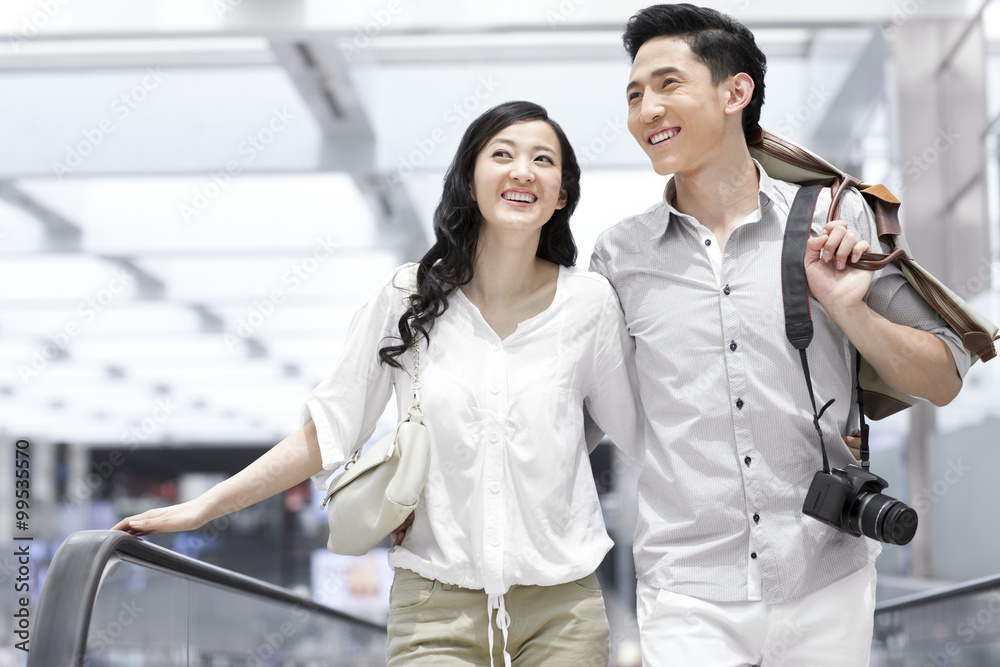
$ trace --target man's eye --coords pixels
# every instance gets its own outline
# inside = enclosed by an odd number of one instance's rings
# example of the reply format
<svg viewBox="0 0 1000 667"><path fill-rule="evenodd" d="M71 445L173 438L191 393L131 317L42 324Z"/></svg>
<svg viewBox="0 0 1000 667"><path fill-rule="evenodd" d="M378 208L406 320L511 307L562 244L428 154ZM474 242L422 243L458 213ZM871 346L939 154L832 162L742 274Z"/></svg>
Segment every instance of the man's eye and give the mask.
<svg viewBox="0 0 1000 667"><path fill-rule="evenodd" d="M663 84L664 88L671 84L677 83L677 81L673 79L666 79Z"/></svg>
<svg viewBox="0 0 1000 667"><path fill-rule="evenodd" d="M637 92L632 92L634 93L629 94L628 99L629 102L635 101L641 97L641 93Z"/></svg>

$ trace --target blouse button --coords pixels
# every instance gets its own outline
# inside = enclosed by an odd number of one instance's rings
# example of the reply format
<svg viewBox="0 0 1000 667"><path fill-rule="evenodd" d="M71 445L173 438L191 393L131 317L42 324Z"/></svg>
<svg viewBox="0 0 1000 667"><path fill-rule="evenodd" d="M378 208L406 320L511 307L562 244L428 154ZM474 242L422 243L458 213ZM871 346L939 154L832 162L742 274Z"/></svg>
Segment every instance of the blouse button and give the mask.
<svg viewBox="0 0 1000 667"><path fill-rule="evenodd" d="M489 437L490 441L495 443L499 440L499 436L496 432L492 432Z"/></svg>
<svg viewBox="0 0 1000 667"><path fill-rule="evenodd" d="M502 346L500 342L494 342L492 345L492 349L495 351L499 351L500 350Z"/></svg>
<svg viewBox="0 0 1000 667"><path fill-rule="evenodd" d="M497 385L492 385L490 388L490 392L495 395L499 393L501 388Z"/></svg>
<svg viewBox="0 0 1000 667"><path fill-rule="evenodd" d="M499 493L500 489L500 485L497 483L492 483L490 487L490 491L495 494Z"/></svg>
<svg viewBox="0 0 1000 667"><path fill-rule="evenodd" d="M499 537L495 536L493 537L492 537L490 542L492 546L497 547L495 546L499 546L500 542L500 541Z"/></svg>

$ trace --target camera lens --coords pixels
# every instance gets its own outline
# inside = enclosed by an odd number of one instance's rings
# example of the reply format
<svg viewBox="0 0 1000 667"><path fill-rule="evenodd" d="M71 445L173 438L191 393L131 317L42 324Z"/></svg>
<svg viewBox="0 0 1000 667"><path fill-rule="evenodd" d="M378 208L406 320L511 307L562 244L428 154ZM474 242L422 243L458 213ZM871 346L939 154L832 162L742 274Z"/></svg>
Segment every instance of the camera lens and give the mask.
<svg viewBox="0 0 1000 667"><path fill-rule="evenodd" d="M849 520L854 529L867 537L890 544L905 545L912 540L916 532L918 520L916 512L904 503L889 496L877 493L861 493L851 508Z"/></svg>

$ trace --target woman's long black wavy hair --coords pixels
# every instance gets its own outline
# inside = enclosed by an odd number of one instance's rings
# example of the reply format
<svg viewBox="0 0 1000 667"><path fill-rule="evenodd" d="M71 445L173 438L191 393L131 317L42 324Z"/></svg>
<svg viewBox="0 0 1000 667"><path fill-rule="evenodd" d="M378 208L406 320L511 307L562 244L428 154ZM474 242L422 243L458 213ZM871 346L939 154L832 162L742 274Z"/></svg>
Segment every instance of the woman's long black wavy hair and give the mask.
<svg viewBox="0 0 1000 667"><path fill-rule="evenodd" d="M566 197L566 206L557 210L542 228L536 256L562 266L573 266L576 260L577 250L569 225L569 220L579 201L581 171L570 143L561 127L548 117L547 111L539 105L524 101L512 101L493 107L474 120L463 135L455 156L445 176L442 198L434 214L435 243L420 261L417 271L418 292L410 298L410 305L398 322L399 344L383 346L379 352L380 362L401 368L398 357L410 348L416 335L428 340L434 321L448 309L448 298L456 289L472 280L482 217L476 201L472 198L471 187L477 157L486 144L502 130L516 123L538 120L547 122L553 129L559 141L562 156L561 185Z"/></svg>

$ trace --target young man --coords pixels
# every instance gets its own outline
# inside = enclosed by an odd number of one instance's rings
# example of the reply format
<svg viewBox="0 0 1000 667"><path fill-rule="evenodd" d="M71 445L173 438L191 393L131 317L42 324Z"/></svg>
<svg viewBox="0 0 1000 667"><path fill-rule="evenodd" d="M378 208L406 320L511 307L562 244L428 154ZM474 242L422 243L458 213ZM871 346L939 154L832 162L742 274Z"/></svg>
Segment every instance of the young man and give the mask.
<svg viewBox="0 0 1000 667"><path fill-rule="evenodd" d="M660 175L672 174L661 202L606 231L597 242L591 268L607 276L618 292L636 348L639 388L646 413L646 454L639 480L639 516L634 548L644 665L806 665L867 666L873 621L876 542L837 531L802 513L804 496L822 462L799 355L786 340L781 292L780 259L783 231L798 186L770 178L751 157L744 137L757 128L764 92L765 58L746 26L713 10L681 4L652 6L639 12L627 24L623 41L634 62L626 89L629 128ZM854 244L844 243L845 229L823 229L831 192L827 188L818 205L806 258L815 334L807 352L818 405L837 399L820 420L832 466L842 468L854 460L841 436L857 430L853 366L856 347L894 387L943 406L957 394L970 361L958 338L912 290L894 267L874 274L843 266ZM854 237L877 244L873 217L856 190L844 196L840 216Z"/></svg>

